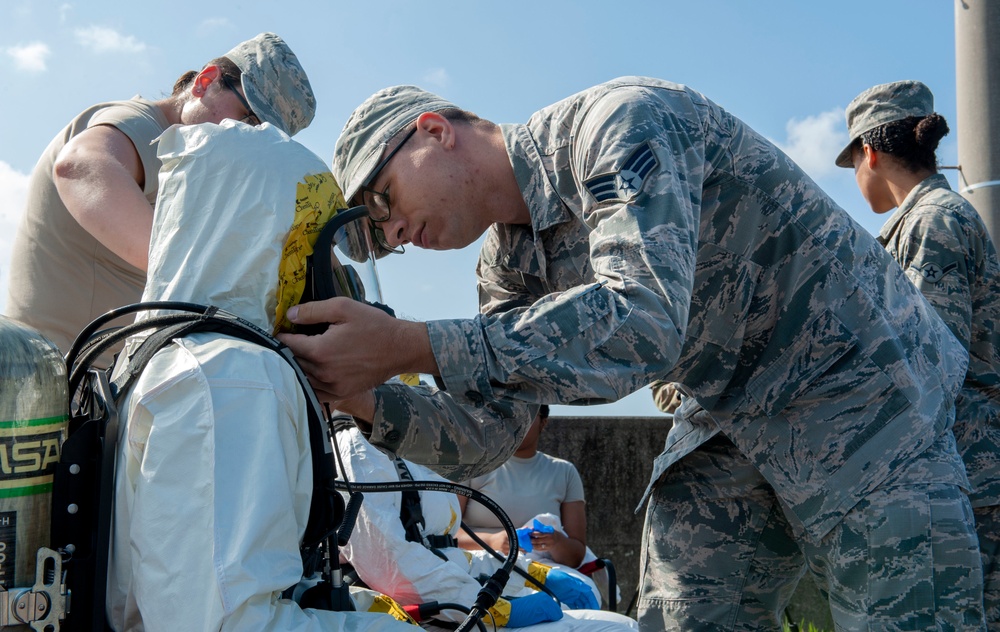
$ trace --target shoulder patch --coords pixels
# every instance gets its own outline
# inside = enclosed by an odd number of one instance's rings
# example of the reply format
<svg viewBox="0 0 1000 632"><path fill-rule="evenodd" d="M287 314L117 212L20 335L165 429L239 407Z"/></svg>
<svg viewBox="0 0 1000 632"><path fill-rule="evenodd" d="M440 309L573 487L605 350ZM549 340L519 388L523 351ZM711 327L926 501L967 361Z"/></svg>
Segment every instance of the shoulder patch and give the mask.
<svg viewBox="0 0 1000 632"><path fill-rule="evenodd" d="M615 199L623 201L629 200L641 191L646 177L658 164L655 154L647 141L637 147L625 160L617 171L610 173L599 175L585 181L584 184L598 202L602 202Z"/></svg>
<svg viewBox="0 0 1000 632"><path fill-rule="evenodd" d="M946 275L954 270L958 267L957 263L951 263L942 268L941 266L933 262L929 262L918 268L921 275L926 282L933 283L937 283Z"/></svg>

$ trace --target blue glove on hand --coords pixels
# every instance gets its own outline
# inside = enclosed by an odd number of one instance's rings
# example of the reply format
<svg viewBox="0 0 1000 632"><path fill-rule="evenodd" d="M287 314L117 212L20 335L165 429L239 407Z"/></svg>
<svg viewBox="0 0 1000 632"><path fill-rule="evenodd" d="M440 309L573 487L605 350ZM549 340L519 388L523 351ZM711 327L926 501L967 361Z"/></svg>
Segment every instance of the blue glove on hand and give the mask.
<svg viewBox="0 0 1000 632"><path fill-rule="evenodd" d="M532 552L533 548L530 536L532 532L532 528L527 527L516 530L519 548L525 552Z"/></svg>
<svg viewBox="0 0 1000 632"><path fill-rule="evenodd" d="M526 596L510 599L510 616L506 626L510 628L519 628L550 621L556 621L562 618L563 614L560 607L547 593L537 592Z"/></svg>
<svg viewBox="0 0 1000 632"><path fill-rule="evenodd" d="M530 537L532 533L550 533L554 532L554 528L539 521L535 518L531 527L524 527L516 530L518 538L518 542L520 549L526 552L533 552L533 546Z"/></svg>
<svg viewBox="0 0 1000 632"><path fill-rule="evenodd" d="M599 609L600 605L590 586L582 580L558 569L552 569L546 574L544 585L564 604L573 609Z"/></svg>

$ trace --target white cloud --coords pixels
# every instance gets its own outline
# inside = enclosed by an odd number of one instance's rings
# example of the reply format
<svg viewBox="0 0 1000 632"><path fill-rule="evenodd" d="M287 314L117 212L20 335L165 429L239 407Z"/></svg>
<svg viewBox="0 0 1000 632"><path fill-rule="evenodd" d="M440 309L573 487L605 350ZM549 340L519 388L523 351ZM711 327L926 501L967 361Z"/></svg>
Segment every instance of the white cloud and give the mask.
<svg viewBox="0 0 1000 632"><path fill-rule="evenodd" d="M450 82L450 78L448 72L443 68L430 69L423 77L424 83L437 88L446 87Z"/></svg>
<svg viewBox="0 0 1000 632"><path fill-rule="evenodd" d="M145 51L146 44L129 35L124 35L109 27L95 26L75 29L76 40L82 45L98 53L119 52L135 53Z"/></svg>
<svg viewBox="0 0 1000 632"><path fill-rule="evenodd" d="M19 70L27 72L43 72L47 69L46 64L46 59L52 52L44 42L33 42L22 46L14 46L6 48L6 53L14 59L15 67Z"/></svg>
<svg viewBox="0 0 1000 632"><path fill-rule="evenodd" d="M201 21L197 27L197 31L198 35L204 37L215 33L219 31L231 30L235 27L232 21L224 17L217 17L215 18L208 18Z"/></svg>
<svg viewBox="0 0 1000 632"><path fill-rule="evenodd" d="M24 211L27 195L29 176L16 171L6 162L0 161L0 314L6 305L9 272L14 235Z"/></svg>
<svg viewBox="0 0 1000 632"><path fill-rule="evenodd" d="M813 116L809 116L803 119L792 119L786 124L787 142L775 142L778 146L815 179L836 173L839 169L834 164L835 158L847 143L848 137L844 120L843 110L838 108Z"/></svg>
<svg viewBox="0 0 1000 632"><path fill-rule="evenodd" d="M59 21L64 24L68 22L69 17L73 7L70 3L65 3L60 5L58 9L59 17Z"/></svg>

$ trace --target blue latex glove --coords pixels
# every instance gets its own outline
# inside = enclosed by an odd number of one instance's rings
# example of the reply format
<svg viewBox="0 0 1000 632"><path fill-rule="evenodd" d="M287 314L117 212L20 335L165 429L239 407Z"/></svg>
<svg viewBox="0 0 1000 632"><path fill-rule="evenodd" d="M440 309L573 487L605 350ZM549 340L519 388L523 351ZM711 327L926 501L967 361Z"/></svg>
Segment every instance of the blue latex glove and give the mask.
<svg viewBox="0 0 1000 632"><path fill-rule="evenodd" d="M521 551L527 552L531 552L533 548L530 536L533 530L529 527L525 527L516 530L518 542Z"/></svg>
<svg viewBox="0 0 1000 632"><path fill-rule="evenodd" d="M506 627L514 628L523 627L550 621L556 621L562 618L563 614L559 605L547 593L537 592L526 596L510 599L511 609L510 616Z"/></svg>
<svg viewBox="0 0 1000 632"><path fill-rule="evenodd" d="M516 530L518 538L518 542L520 549L526 552L532 552L533 546L530 537L532 533L550 533L554 532L554 528L539 521L535 518L531 527L524 527Z"/></svg>
<svg viewBox="0 0 1000 632"><path fill-rule="evenodd" d="M573 609L599 609L600 605L589 585L582 580L558 569L552 569L546 575L544 585L564 604Z"/></svg>

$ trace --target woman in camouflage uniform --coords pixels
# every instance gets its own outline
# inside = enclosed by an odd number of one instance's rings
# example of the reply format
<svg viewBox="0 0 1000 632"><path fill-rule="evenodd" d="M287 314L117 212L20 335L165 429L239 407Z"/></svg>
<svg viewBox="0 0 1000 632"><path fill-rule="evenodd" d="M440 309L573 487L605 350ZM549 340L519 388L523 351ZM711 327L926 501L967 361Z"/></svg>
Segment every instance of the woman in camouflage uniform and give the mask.
<svg viewBox="0 0 1000 632"><path fill-rule="evenodd" d="M851 141L837 159L838 167L854 167L858 186L875 214L896 209L882 228L878 238L970 354L970 363L962 389L957 398L954 431L972 487L971 497L983 562L986 616L990 629L1000 630L1000 444L1000 334L996 325L1000 317L1000 269L995 248L981 219L971 204L951 189L945 177L937 172L935 151L941 138L950 131L944 118L933 111L933 97L926 85L915 81L903 81L875 86L860 94L846 109Z"/></svg>

